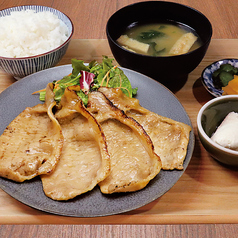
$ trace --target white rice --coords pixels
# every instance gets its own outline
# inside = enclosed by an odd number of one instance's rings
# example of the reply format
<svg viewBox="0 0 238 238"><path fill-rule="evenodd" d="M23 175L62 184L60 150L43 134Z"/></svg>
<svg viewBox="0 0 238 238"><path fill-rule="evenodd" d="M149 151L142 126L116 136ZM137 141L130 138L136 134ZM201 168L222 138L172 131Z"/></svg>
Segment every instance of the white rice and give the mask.
<svg viewBox="0 0 238 238"><path fill-rule="evenodd" d="M37 12L37 13L33 10L24 10L26 11L13 12L8 16L0 17L0 56L13 58L32 56L44 53L54 49L59 46L67 40L68 36L68 31L67 27L64 22L51 12L47 11L43 12Z"/></svg>

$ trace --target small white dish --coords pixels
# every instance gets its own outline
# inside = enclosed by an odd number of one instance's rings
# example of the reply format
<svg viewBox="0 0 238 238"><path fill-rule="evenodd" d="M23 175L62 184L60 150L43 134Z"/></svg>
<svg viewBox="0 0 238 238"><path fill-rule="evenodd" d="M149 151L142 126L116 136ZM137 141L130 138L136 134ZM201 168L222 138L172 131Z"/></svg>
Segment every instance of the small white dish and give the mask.
<svg viewBox="0 0 238 238"><path fill-rule="evenodd" d="M234 112L238 113L238 95L226 95L224 96L215 98L209 101L203 105L198 114L197 119L197 123L198 135L201 142L204 147L211 156L218 161L224 164L234 167L238 167L238 151L237 151L223 147L212 140L211 137L221 123L230 112ZM234 133L238 133L235 130Z"/></svg>

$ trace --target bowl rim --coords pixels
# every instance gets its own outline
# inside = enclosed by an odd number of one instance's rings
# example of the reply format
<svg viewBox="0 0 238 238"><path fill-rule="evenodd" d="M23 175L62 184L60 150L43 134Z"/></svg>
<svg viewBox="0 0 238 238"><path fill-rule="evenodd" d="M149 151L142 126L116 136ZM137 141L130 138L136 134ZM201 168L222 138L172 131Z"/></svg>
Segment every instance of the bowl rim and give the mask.
<svg viewBox="0 0 238 238"><path fill-rule="evenodd" d="M142 2L138 2L127 5L115 11L109 18L106 25L106 33L110 40L120 48L125 51L133 54L138 55L145 57L152 58L174 58L187 55L193 54L193 52L197 52L198 50L206 45L210 42L212 37L213 31L212 25L210 21L203 13L196 9L187 5L175 2L163 1L140 1ZM118 42L114 40L109 33L108 28L109 23L110 19L120 11L121 11L129 7L131 7L135 5L145 4L147 3L164 3L174 5L178 5L194 11L198 13L200 15L204 17L207 21L210 27L211 31L210 30L210 35L207 40L202 43L198 48L192 51L188 52L184 54L167 56L156 56L146 55L128 50L117 43ZM170 22L170 19L166 19L169 20Z"/></svg>
<svg viewBox="0 0 238 238"><path fill-rule="evenodd" d="M70 22L72 27L72 30L66 41L64 42L59 46L51 50L40 54L24 57L8 57L0 56L0 60L23 60L32 59L44 56L45 55L52 53L58 50L68 44L72 37L74 32L74 25L70 17L64 13L57 9L50 7L42 5L39 5L33 4L31 5L27 5L15 6L3 9L0 10L0 12L10 9L16 9L20 7L31 7L37 6L45 8L52 9L58 12L59 12L65 16L67 17Z"/></svg>
<svg viewBox="0 0 238 238"><path fill-rule="evenodd" d="M197 117L197 128L200 133L204 139L214 147L221 151L234 155L237 155L238 157L238 151L233 150L228 148L226 148L218 144L211 139L205 132L202 126L201 122L201 118L204 111L206 109L214 103L218 101L223 101L229 99L237 99L238 101L238 95L223 95L225 96L214 98L212 99L203 105L199 111Z"/></svg>
<svg viewBox="0 0 238 238"><path fill-rule="evenodd" d="M206 69L207 69L213 66L214 65L219 63L222 62L220 65L221 66L222 65L224 61L234 61L238 62L238 58L222 58L224 59L217 60L211 63L204 68L201 74L203 76Z"/></svg>

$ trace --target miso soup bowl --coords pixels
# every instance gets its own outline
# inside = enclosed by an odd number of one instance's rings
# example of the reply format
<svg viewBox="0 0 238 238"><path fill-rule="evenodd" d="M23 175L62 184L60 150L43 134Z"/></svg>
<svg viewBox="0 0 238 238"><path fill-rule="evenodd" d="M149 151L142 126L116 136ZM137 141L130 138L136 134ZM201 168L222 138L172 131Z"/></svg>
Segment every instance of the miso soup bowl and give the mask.
<svg viewBox="0 0 238 238"><path fill-rule="evenodd" d="M232 166L238 166L238 151L232 150L221 146L213 141L211 138L216 129L230 112L238 112L238 95L228 95L226 96L218 97L211 100L206 103L200 110L197 117L197 123L198 135L201 142L204 147L211 156L218 161L224 164ZM238 133L234 131L234 133Z"/></svg>
<svg viewBox="0 0 238 238"><path fill-rule="evenodd" d="M123 67L137 71L150 77L160 82L172 90L179 89L186 81L189 73L195 69L201 61L206 53L208 47L212 36L212 26L209 20L200 12L190 7L180 4L171 2L159 1L148 1L146 2L140 2L123 7L113 14L109 19L106 26L106 33L111 50L116 61ZM117 43L117 39L124 34L129 25L135 24L156 23L164 22L165 21L169 21L172 23L177 23L185 25L195 30L201 39L202 43L199 48L191 52L185 54L165 57L163 56L149 56L135 53L124 48Z"/></svg>

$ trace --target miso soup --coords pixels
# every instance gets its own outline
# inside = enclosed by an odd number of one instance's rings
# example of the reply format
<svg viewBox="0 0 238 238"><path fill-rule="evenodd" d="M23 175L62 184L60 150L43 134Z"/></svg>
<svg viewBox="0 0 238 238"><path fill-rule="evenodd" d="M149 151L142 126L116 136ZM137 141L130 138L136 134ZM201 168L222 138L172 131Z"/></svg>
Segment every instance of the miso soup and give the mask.
<svg viewBox="0 0 238 238"><path fill-rule="evenodd" d="M183 54L196 49L201 46L201 40L196 32L192 29L187 26L180 24L174 24L165 22L167 23L164 23L139 25L135 25L129 26L125 33L118 39L118 43L122 46L129 50L142 54L154 56L167 56Z"/></svg>

